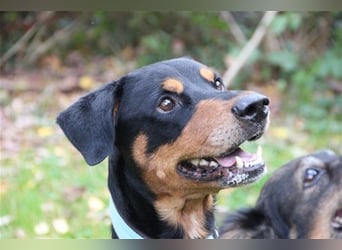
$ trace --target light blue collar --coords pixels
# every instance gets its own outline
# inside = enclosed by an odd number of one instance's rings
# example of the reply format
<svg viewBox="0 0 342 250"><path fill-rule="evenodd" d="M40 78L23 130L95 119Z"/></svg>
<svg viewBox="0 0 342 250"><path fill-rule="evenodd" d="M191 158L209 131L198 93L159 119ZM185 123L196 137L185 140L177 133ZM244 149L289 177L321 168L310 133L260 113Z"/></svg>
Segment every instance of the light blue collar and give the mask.
<svg viewBox="0 0 342 250"><path fill-rule="evenodd" d="M136 232L126 223L117 210L112 198L110 194L109 209L109 211L113 228L119 239L145 239L141 236Z"/></svg>
<svg viewBox="0 0 342 250"><path fill-rule="evenodd" d="M124 220L120 215L115 205L111 196L110 194L109 209L109 211L112 224L113 228L119 239L144 239L144 238L132 229ZM216 238L212 235L210 235L205 239L212 239ZM216 237L218 234L217 230L215 230Z"/></svg>

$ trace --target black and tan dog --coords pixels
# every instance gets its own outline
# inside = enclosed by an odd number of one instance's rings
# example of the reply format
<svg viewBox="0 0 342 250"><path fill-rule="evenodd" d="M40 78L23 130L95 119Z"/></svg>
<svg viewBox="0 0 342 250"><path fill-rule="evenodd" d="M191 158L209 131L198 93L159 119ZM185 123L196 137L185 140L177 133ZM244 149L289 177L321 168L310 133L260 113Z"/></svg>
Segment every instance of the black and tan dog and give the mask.
<svg viewBox="0 0 342 250"><path fill-rule="evenodd" d="M241 210L233 214L229 215L227 220L221 231L222 231L221 238L240 238L244 239L259 238L318 238L322 239L333 238L342 238L342 157L328 150L324 150L316 153L299 158L292 161L275 171L263 188L255 208Z"/></svg>
<svg viewBox="0 0 342 250"><path fill-rule="evenodd" d="M206 66L191 59L180 58L159 62L134 71L123 77L83 97L58 116L57 121L70 141L82 154L89 165L97 164L109 156L109 171L108 184L112 200L110 208L114 238L205 238L216 233L213 211L214 195L221 189L243 185L253 182L263 174L265 166L260 154L247 153L238 147L245 141L258 139L263 133L268 123L269 111L268 107L269 101L265 96L249 91L225 91L221 78Z"/></svg>

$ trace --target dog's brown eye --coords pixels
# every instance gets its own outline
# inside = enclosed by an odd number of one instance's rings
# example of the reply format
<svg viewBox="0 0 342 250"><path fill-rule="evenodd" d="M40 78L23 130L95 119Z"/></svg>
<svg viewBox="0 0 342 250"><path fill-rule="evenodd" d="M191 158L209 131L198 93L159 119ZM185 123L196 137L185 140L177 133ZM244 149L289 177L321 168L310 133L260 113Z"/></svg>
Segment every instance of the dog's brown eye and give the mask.
<svg viewBox="0 0 342 250"><path fill-rule="evenodd" d="M306 169L304 174L304 178L303 183L304 181L304 187L309 187L312 183L313 185L314 180L316 179L320 172L316 169L312 168L307 168L309 169Z"/></svg>
<svg viewBox="0 0 342 250"><path fill-rule="evenodd" d="M163 112L168 112L172 110L175 106L175 104L174 100L168 97L163 97L165 98L162 98L158 106L159 110Z"/></svg>

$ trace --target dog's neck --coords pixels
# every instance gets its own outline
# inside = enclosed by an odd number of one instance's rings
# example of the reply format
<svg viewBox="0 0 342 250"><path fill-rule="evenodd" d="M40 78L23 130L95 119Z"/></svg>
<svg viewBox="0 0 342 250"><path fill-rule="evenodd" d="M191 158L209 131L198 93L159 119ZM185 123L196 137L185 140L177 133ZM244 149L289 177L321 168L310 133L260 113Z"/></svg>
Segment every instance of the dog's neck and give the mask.
<svg viewBox="0 0 342 250"><path fill-rule="evenodd" d="M213 207L213 199L212 195L208 194L197 197L186 198L174 197L167 195L163 197L158 197L155 203L155 207L159 215L162 220L167 222L177 228L181 228L184 234L183 237L187 239L201 239L206 238L212 233L214 224Z"/></svg>
<svg viewBox="0 0 342 250"><path fill-rule="evenodd" d="M132 171L128 166L124 166L125 164L121 157L118 162L114 162L113 158L109 158L109 171L108 184L111 196L114 202L115 206L123 221L135 232L143 238L204 238L216 236L216 231L213 211L213 199L212 195L208 195L191 199L183 199L175 197L155 197L149 190L137 174ZM113 236L119 237L119 235L113 233Z"/></svg>

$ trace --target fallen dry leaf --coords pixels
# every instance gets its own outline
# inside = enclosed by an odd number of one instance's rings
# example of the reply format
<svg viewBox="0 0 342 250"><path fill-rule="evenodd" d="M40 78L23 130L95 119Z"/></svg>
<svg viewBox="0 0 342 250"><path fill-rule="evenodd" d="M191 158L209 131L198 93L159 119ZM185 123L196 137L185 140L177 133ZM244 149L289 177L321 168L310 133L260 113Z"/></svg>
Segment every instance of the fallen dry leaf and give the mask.
<svg viewBox="0 0 342 250"><path fill-rule="evenodd" d="M37 224L34 228L35 233L38 235L45 235L49 233L50 229L49 230L49 225L45 222L41 222Z"/></svg>
<svg viewBox="0 0 342 250"><path fill-rule="evenodd" d="M285 139L289 138L289 132L288 128L284 127L274 127L270 129L270 133L275 137L279 139Z"/></svg>
<svg viewBox="0 0 342 250"><path fill-rule="evenodd" d="M72 186L70 187L66 187L63 192L64 194L64 200L68 202L72 202L81 197L84 193L86 189L84 188L86 187L76 187Z"/></svg>
<svg viewBox="0 0 342 250"><path fill-rule="evenodd" d="M54 131L51 127L43 126L41 128L40 126L37 130L37 133L39 137L44 138L51 136L54 132Z"/></svg>
<svg viewBox="0 0 342 250"><path fill-rule="evenodd" d="M55 209L55 205L54 203L50 201L50 202L43 203L41 206L41 210L45 213L53 212Z"/></svg>
<svg viewBox="0 0 342 250"><path fill-rule="evenodd" d="M54 219L53 222L53 226L57 233L62 234L64 234L68 232L69 230L69 226L67 222L64 218L57 218L59 219Z"/></svg>
<svg viewBox="0 0 342 250"><path fill-rule="evenodd" d="M79 83L79 87L80 87L85 90L89 90L93 88L95 83L94 79L92 77L86 76L84 76L80 78Z"/></svg>
<svg viewBox="0 0 342 250"><path fill-rule="evenodd" d="M91 211L100 211L104 209L104 204L99 198L92 196L88 199L88 206Z"/></svg>
<svg viewBox="0 0 342 250"><path fill-rule="evenodd" d="M26 237L26 233L25 233L24 229L20 228L17 228L15 231L15 237L21 239Z"/></svg>
<svg viewBox="0 0 342 250"><path fill-rule="evenodd" d="M2 180L0 183L0 196L1 196L7 193L7 192L9 188L9 184L6 182Z"/></svg>
<svg viewBox="0 0 342 250"><path fill-rule="evenodd" d="M5 215L5 216L0 217L0 227L5 226L9 224L13 221L13 216L9 215Z"/></svg>

